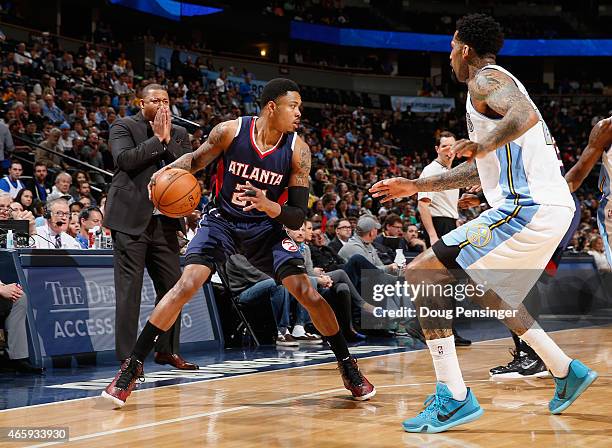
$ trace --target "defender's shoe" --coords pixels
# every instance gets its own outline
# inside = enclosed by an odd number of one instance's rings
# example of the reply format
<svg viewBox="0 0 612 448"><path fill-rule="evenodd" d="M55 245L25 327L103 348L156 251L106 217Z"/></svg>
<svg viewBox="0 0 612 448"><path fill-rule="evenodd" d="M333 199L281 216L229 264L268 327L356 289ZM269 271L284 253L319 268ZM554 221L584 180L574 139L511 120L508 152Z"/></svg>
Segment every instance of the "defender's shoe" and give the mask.
<svg viewBox="0 0 612 448"><path fill-rule="evenodd" d="M570 364L568 374L565 378L554 378L556 387L554 397L549 403L549 409L552 414L558 414L562 412L570 406L595 380L599 376L596 372L586 366L578 360L574 359Z"/></svg>
<svg viewBox="0 0 612 448"><path fill-rule="evenodd" d="M445 431L455 426L467 423L478 419L484 412L472 392L470 388L467 388L467 395L465 400L459 401L452 398L452 394L445 384L438 382L436 386L436 393L428 396L425 402L425 409L415 417L404 421L402 425L405 431L410 432L436 433Z"/></svg>

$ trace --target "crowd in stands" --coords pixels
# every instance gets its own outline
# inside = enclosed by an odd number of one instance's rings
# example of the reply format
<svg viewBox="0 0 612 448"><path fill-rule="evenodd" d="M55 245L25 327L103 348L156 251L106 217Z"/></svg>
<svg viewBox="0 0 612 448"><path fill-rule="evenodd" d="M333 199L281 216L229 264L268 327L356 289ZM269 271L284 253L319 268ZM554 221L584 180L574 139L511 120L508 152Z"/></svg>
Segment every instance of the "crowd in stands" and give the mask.
<svg viewBox="0 0 612 448"><path fill-rule="evenodd" d="M179 75L159 70L149 79L137 78L124 52L85 43L77 53L63 51L52 38L40 36L27 44L20 43L0 56L0 66L2 70L0 108L3 112L0 128L0 157L14 187L0 183L0 187L17 195L17 181L24 170L33 177L29 185L34 199L33 204L21 204L40 217L47 194L58 191L57 178L71 179L66 186L72 202L101 202L108 179L102 172L80 166L56 154L64 154L100 169L112 172L114 164L107 142L109 128L115 119L138 113L138 90L147 83L154 81L167 87L173 114L198 123L199 129L192 128L192 148L197 148L208 133L218 122L257 112L256 91L250 85L252 74L247 74L240 85L227 81L228 75L242 75L246 73L217 66L220 76L214 81L187 75L189 67L184 65ZM424 166L434 158L433 141L443 129L465 137L464 98L458 97L456 112L430 114L366 109L362 106L352 107L338 103L306 110L303 116L301 133L312 150L312 214L327 218L358 216L367 213L382 218L389 212L397 213L405 223L419 224L414 198L398 202L390 209L383 207L366 193L368 186L380 179L391 176L417 177ZM610 114L612 102L600 101L574 103L570 100L541 98L538 105L558 144L566 167L575 163L586 143L590 129L597 120ZM585 221L593 229L598 194L587 188L584 193ZM203 173L203 188L210 193L212 169ZM467 220L479 212L469 209L460 219ZM9 161L13 154L21 164L11 168ZM204 70L215 70L210 61L205 61ZM304 92L304 100L313 92L307 88ZM197 72L203 69L192 63ZM67 171L69 175L57 175Z"/></svg>
<svg viewBox="0 0 612 448"><path fill-rule="evenodd" d="M199 128L189 127L192 148L198 148L209 131L219 122L258 112L257 91L251 84L253 74L214 66L208 61L188 61L179 73L158 70L146 78L136 75L123 50L85 43L77 52L64 51L52 38L35 35L30 43L8 44L0 56L0 159L5 176L0 185L0 219L27 219L36 247L91 248L91 232L101 232L106 191L115 162L107 143L109 130L115 120L138 113L139 90L153 81L167 87L172 114L197 123ZM458 98L456 112L425 114L396 110L378 110L339 103L326 103L304 110L300 133L312 150L310 213L304 227L292 235L307 260L308 272L335 310L347 340L362 340L355 312L372 307L358 295L361 269L378 269L381 275L398 274L405 259L425 250L427 246L415 198L407 198L385 206L368 194L368 188L378 180L395 176L416 178L435 156L434 140L443 131L451 131L459 137L467 136L462 99ZM601 101L577 103L556 99L540 99L538 106L557 140L566 168L575 163L585 145L592 126L599 118L610 115L611 104ZM581 226L571 242L571 251L590 251L602 268L606 268L596 222L598 192L588 183L579 193L582 215ZM298 340L320 344L320 338L310 332L308 316L298 312L298 319L290 325L286 315L289 298L268 281L266 293L274 296L274 311L278 327L277 344L292 345ZM264 277L258 274L245 279L252 283L236 285L235 291L246 303L256 297ZM210 198L214 183L214 166L199 174L204 196ZM460 211L459 225L475 217L488 206L484 204ZM194 235L198 212L187 219L187 240ZM214 81L198 74L216 69L221 74ZM241 84L228 82L229 74L243 76ZM238 270L253 272L242 260L236 260ZM304 100L308 101L309 88L304 90Z"/></svg>
<svg viewBox="0 0 612 448"><path fill-rule="evenodd" d="M454 26L457 19L464 14L477 11L494 15L504 27L505 33L508 37L527 38L557 38L583 36L600 36L606 33L605 15L601 17L591 13L575 14L571 7L561 10L566 14L542 15L533 12L527 16L518 14L495 14L498 3L465 1L465 10L458 15L436 11L423 11L414 6L408 7L400 0L372 0L360 6L352 5L342 0L311 0L298 2L281 0L279 1L268 1L261 7L263 14L299 21L342 27L362 28L452 35L455 30ZM551 10L556 5L547 5Z"/></svg>

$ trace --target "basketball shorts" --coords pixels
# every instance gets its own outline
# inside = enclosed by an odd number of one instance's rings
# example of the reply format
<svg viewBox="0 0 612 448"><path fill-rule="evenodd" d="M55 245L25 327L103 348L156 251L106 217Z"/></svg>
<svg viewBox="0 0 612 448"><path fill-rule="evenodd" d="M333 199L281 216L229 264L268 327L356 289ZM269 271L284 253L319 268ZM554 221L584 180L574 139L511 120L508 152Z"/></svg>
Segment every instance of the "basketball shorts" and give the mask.
<svg viewBox="0 0 612 448"><path fill-rule="evenodd" d="M569 207L538 205L516 205L508 202L500 207L487 210L477 218L443 236L432 248L439 260L449 269L462 269L477 283L487 285L510 303L516 304L523 300L540 276L568 229L575 212Z"/></svg>
<svg viewBox="0 0 612 448"><path fill-rule="evenodd" d="M305 273L304 259L299 250L298 244L288 235L282 224L270 219L266 219L255 221L239 221L225 214L217 208L209 208L203 215L195 235L188 245L186 253L186 264L199 264L206 265L214 272L217 266L223 266L229 256L239 253L244 255L253 266L278 281L289 275Z"/></svg>
<svg viewBox="0 0 612 448"><path fill-rule="evenodd" d="M601 236L603 240L606 256L609 264L612 266L612 204L608 198L603 198L600 202L598 210L598 225Z"/></svg>

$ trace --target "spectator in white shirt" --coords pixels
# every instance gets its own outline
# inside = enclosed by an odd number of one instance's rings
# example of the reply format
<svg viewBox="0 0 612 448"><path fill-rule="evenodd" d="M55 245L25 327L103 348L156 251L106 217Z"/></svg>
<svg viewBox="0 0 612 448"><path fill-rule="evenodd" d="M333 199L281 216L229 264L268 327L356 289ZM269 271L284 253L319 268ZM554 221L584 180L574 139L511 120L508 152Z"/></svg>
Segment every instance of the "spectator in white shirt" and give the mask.
<svg viewBox="0 0 612 448"><path fill-rule="evenodd" d="M610 272L612 269L606 257L603 240L600 234L592 237L589 243L589 247L588 254L594 257L594 260L598 271Z"/></svg>
<svg viewBox="0 0 612 448"><path fill-rule="evenodd" d="M67 232L71 216L68 201L64 199L60 198L47 203L45 214L46 223L35 230L37 234L34 238L36 248L55 249L81 249L80 244L72 237Z"/></svg>
<svg viewBox="0 0 612 448"><path fill-rule="evenodd" d="M32 62L32 58L30 53L26 51L25 43L21 43L17 45L17 48L14 54L14 62L19 65L30 65Z"/></svg>
<svg viewBox="0 0 612 448"><path fill-rule="evenodd" d="M73 137L69 134L71 134L71 128L68 123L64 122L60 126L61 135L59 139L58 143L63 152L65 153L72 150L73 144Z"/></svg>

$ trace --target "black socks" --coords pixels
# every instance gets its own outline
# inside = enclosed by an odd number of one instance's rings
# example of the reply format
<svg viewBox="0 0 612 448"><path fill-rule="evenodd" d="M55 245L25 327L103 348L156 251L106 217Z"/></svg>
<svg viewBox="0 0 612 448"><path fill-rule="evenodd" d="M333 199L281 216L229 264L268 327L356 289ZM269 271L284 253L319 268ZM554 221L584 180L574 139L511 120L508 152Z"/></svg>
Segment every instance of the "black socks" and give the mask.
<svg viewBox="0 0 612 448"><path fill-rule="evenodd" d="M144 360L152 350L159 336L166 332L153 325L148 320L140 335L137 341L132 354L138 361L143 362Z"/></svg>
<svg viewBox="0 0 612 448"><path fill-rule="evenodd" d="M350 354L348 348L347 343L341 330L339 330L335 335L331 336L325 336L325 340L328 342L338 361L345 361L350 358Z"/></svg>

